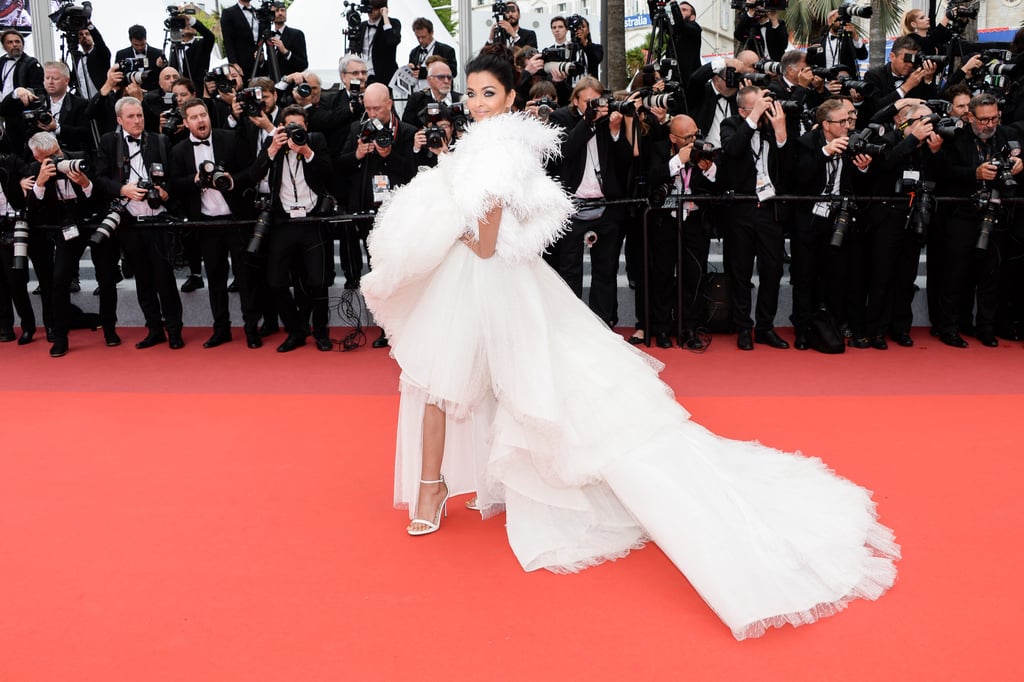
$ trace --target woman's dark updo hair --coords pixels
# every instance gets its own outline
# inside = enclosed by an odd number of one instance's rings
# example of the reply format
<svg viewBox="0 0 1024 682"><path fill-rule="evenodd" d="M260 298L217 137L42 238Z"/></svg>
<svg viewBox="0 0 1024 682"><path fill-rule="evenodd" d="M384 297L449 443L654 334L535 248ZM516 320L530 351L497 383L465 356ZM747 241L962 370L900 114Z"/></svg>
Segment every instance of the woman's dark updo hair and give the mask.
<svg viewBox="0 0 1024 682"><path fill-rule="evenodd" d="M513 52L509 48L501 44L494 43L485 45L474 59L470 61L466 68L466 75L481 72L491 73L507 92L513 92L516 82Z"/></svg>

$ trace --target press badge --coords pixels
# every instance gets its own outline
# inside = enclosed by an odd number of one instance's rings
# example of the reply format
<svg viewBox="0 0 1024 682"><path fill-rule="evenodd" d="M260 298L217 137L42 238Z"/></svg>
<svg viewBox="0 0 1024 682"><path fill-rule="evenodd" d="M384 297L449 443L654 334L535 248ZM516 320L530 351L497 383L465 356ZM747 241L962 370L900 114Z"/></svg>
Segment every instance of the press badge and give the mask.
<svg viewBox="0 0 1024 682"><path fill-rule="evenodd" d="M769 177L765 175L758 175L755 190L758 200L762 202L774 197L775 195L775 191L774 186Z"/></svg>
<svg viewBox="0 0 1024 682"><path fill-rule="evenodd" d="M67 241L71 240L79 236L79 231L76 225L69 225L62 228L62 232L64 240Z"/></svg>
<svg viewBox="0 0 1024 682"><path fill-rule="evenodd" d="M301 207L293 207L289 209L289 216L292 218L303 218L307 216L307 212L305 208L300 206Z"/></svg>
<svg viewBox="0 0 1024 682"><path fill-rule="evenodd" d="M386 198L391 188L390 179L385 175L375 175L372 180L373 194L373 201L376 203L382 203Z"/></svg>
<svg viewBox="0 0 1024 682"><path fill-rule="evenodd" d="M828 218L831 211L831 202L817 202L812 209L812 213L816 216L823 218Z"/></svg>

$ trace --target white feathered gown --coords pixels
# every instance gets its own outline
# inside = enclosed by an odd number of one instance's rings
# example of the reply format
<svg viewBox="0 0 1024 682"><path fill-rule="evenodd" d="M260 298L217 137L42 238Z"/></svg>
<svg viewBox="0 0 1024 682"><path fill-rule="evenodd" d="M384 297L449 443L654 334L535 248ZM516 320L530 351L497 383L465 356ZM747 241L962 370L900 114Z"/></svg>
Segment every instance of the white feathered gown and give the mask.
<svg viewBox="0 0 1024 682"><path fill-rule="evenodd" d="M623 555L649 539L656 541L738 639L760 635L770 626L806 624L840 609L852 598L878 599L894 582L899 551L890 530L878 522L869 492L834 474L820 460L719 437L694 423L657 376L660 365L606 328L537 255L563 228L571 206L558 185L544 174L542 161L558 147L556 131L521 115L504 115L473 125L454 152L399 190L381 212L368 242L374 270L361 280L366 300L391 341L392 353L402 368L395 492L396 505L415 509L420 473L420 442L424 404L442 405L448 424L443 471L453 493L477 491L485 515L506 509L509 543L525 570L575 571ZM482 260L457 240L499 201L504 208L495 257Z"/></svg>

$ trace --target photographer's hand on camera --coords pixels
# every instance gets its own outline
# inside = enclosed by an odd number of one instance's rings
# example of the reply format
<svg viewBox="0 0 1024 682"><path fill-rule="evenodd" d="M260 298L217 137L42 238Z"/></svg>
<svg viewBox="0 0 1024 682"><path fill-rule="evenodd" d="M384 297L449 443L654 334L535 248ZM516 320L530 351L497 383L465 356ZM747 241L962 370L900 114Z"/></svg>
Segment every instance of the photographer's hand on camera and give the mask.
<svg viewBox="0 0 1024 682"><path fill-rule="evenodd" d="M781 105L772 101L764 114L774 128L776 142L781 145L786 142L787 138L786 119L785 113Z"/></svg>
<svg viewBox="0 0 1024 682"><path fill-rule="evenodd" d="M911 135L920 141L926 141L933 132L933 126L931 120L927 118L919 118L910 125L906 131L907 135Z"/></svg>
<svg viewBox="0 0 1024 682"><path fill-rule="evenodd" d="M980 54L974 54L965 62L964 62L960 69L968 79L972 78L974 71L983 65L983 64Z"/></svg>
<svg viewBox="0 0 1024 682"><path fill-rule="evenodd" d="M23 87L17 87L14 91L14 97L20 100L23 106L28 107L31 103L36 101L39 99L30 89Z"/></svg>
<svg viewBox="0 0 1024 682"><path fill-rule="evenodd" d="M824 154L829 156L840 155L846 150L849 143L849 138L846 136L840 136L828 142L822 147L822 151Z"/></svg>

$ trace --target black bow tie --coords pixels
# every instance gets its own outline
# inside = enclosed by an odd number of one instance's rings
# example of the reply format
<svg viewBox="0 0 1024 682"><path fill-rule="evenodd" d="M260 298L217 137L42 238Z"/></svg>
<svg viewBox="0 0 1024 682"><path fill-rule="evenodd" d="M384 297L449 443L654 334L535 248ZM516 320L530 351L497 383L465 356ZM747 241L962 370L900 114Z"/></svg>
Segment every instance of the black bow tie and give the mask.
<svg viewBox="0 0 1024 682"><path fill-rule="evenodd" d="M127 143L133 143L139 145L141 145L141 137L139 138L135 138L127 135L125 139Z"/></svg>
<svg viewBox="0 0 1024 682"><path fill-rule="evenodd" d="M207 139L203 139L205 140L191 140L192 145L195 146L204 145L208 146L212 146L210 141Z"/></svg>

